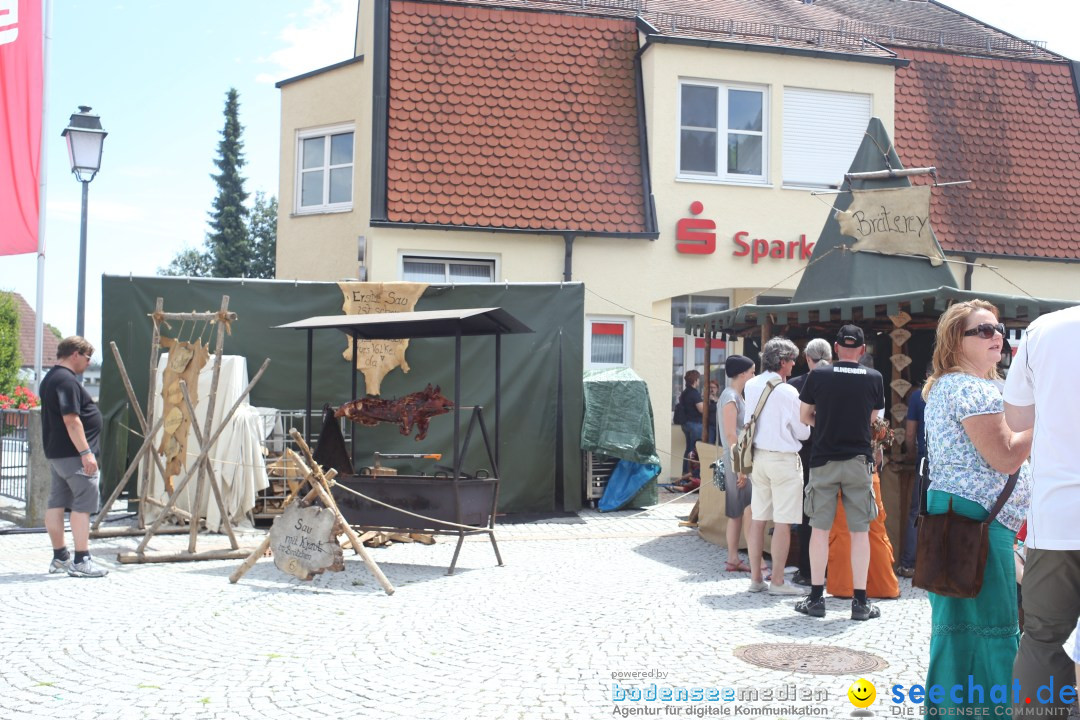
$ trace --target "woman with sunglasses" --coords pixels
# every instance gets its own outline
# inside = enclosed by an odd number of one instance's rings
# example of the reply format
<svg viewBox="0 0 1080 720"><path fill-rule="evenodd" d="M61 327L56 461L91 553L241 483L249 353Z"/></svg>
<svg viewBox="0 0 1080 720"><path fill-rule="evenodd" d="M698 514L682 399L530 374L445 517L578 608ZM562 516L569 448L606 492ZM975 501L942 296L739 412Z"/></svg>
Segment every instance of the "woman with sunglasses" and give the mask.
<svg viewBox="0 0 1080 720"><path fill-rule="evenodd" d="M1012 549L1017 531L1026 516L1030 495L1030 476L1024 463L1031 449L1031 430L1014 434L1005 422L1003 401L995 381L1006 329L999 321L996 307L985 301L975 300L953 304L938 320L932 372L924 386L926 432L930 477L926 510L931 514L945 514L951 505L955 513L980 521L986 518L1013 471L1022 470L1007 503L989 527L990 545L982 588L977 598L963 599L930 594L932 621L927 687L942 686L939 702L926 701L937 707L1009 707L1011 697L995 703L990 691L994 685L1011 687L1013 662L1020 642ZM949 690L957 684L965 687L958 703ZM981 686L983 691L968 698L968 685Z"/></svg>

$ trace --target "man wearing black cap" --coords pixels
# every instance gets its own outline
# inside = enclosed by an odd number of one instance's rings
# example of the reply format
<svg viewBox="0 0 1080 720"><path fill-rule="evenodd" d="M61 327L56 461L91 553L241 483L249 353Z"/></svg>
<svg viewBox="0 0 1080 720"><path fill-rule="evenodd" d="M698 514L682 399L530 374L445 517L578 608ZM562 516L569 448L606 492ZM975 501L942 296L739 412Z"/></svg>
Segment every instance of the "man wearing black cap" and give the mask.
<svg viewBox="0 0 1080 720"><path fill-rule="evenodd" d="M841 494L851 536L851 559L854 594L851 615L853 621L880 617L880 610L866 600L866 583L870 558L869 523L878 515L872 488L872 459L871 424L884 405L883 377L876 370L862 366L857 362L866 349L863 331L855 325L844 325L838 334L835 349L838 360L834 365L815 369L808 376L800 395L802 421L814 427L810 466L810 482L805 491L804 508L813 529L810 544L812 587L810 596L795 605L796 611L819 618L825 615L824 591L825 573L828 557L828 538L837 507L837 494Z"/></svg>

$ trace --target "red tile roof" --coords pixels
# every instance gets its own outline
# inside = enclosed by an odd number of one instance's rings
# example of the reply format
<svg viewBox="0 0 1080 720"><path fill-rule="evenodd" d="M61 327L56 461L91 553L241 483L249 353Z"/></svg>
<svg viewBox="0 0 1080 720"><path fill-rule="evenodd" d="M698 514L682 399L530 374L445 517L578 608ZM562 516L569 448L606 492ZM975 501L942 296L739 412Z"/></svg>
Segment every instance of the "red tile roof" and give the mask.
<svg viewBox="0 0 1080 720"><path fill-rule="evenodd" d="M811 3L788 0L442 0L478 6L511 5L517 9L546 9L558 12L591 13L630 18L639 17L654 27L658 36L675 39L706 40L771 47L827 52L869 58L890 58L892 54L866 40L882 44L1035 59L1054 59L1053 53L936 2L921 0L817 0Z"/></svg>
<svg viewBox="0 0 1080 720"><path fill-rule="evenodd" d="M945 252L1080 260L1080 233L1074 219L1080 215L1080 110L1069 64L979 58L906 49L900 54L913 62L907 67L896 70L895 145L905 167L937 166L939 181L972 180L971 184L938 188L933 194L932 223Z"/></svg>
<svg viewBox="0 0 1080 720"><path fill-rule="evenodd" d="M646 220L633 57L639 45L633 20L512 10L470 5L425 3L395 0L391 5L389 69L389 122L387 156L387 217L393 222L531 230L628 233L650 232Z"/></svg>
<svg viewBox="0 0 1080 720"><path fill-rule="evenodd" d="M22 367L32 367L34 363L34 342L35 312L20 294L12 292L7 293L14 301L19 317L19 349ZM43 349L42 364L46 369L55 365L58 340L49 328L45 328L43 334Z"/></svg>

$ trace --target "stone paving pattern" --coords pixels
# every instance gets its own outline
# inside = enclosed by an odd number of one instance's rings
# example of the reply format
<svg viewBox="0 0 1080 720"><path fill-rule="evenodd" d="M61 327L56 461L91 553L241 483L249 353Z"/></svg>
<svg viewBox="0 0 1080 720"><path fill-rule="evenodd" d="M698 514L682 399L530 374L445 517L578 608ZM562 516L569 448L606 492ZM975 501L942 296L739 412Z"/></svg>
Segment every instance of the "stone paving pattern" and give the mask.
<svg viewBox="0 0 1080 720"><path fill-rule="evenodd" d="M467 540L455 576L445 575L455 544L443 536L436 545L400 544L370 551L398 591L387 597L356 556L347 551L346 570L303 582L277 571L270 559L261 560L236 586L227 580L240 561L129 565L116 562L116 552L133 550L140 538L92 540L91 551L112 573L102 580L48 575L49 545L46 534L0 534L0 629L3 639L1 718L407 718L582 719L614 717L617 709L653 708L661 716L693 717L750 707L799 705L827 717L848 716L853 709L845 693L856 677L775 671L749 665L733 656L735 648L756 643L799 643L846 647L880 655L889 667L866 677L878 687L877 715L887 716L887 686L920 682L926 670L930 609L924 593L902 580L902 598L883 602L880 621L851 622L848 601L831 599L823 621L793 613L794 599L747 593L748 575L723 572L724 551L676 522L690 510L690 497L643 514L582 512L575 518L500 526L498 537L506 565L500 568L485 537ZM612 682L629 685L777 690L794 685L800 692L825 690L828 699L815 702L612 702ZM151 551L186 549L187 536L162 536L151 542ZM665 672L662 678L613 679L613 673ZM224 545L224 537L202 535L199 550ZM253 533L240 541L253 547L262 537ZM808 717L787 713L767 717Z"/></svg>

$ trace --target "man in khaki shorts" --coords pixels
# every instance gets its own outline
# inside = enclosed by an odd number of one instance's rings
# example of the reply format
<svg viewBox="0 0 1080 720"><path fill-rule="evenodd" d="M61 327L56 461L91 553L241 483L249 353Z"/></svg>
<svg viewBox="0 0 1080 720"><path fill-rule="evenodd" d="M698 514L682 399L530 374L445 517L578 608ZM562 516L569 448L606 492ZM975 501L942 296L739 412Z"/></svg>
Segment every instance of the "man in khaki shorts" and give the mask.
<svg viewBox="0 0 1080 720"><path fill-rule="evenodd" d="M812 528L810 547L811 573L811 594L794 606L797 612L816 617L825 616L824 588L829 536L836 511L838 495L842 496L851 538L851 562L854 593L851 614L853 621L880 617L880 610L866 600L866 586L870 553L868 526L878 513L873 494L871 424L884 405L883 378L876 370L861 366L858 361L866 349L862 330L852 324L840 328L835 347L838 360L834 365L815 369L808 375L800 396L802 421L815 426L810 465L810 480L805 492L804 507Z"/></svg>
<svg viewBox="0 0 1080 720"><path fill-rule="evenodd" d="M790 545L791 526L802 522L801 502L803 485L801 464L798 454L802 441L809 437L810 427L799 420L800 408L797 390L786 382L799 355L798 348L786 338L778 337L768 341L762 351L761 357L763 372L746 383L744 390L746 412L752 414L771 380L778 383L767 399L758 417L756 434L753 441L754 463L751 479L751 523L747 538L752 574L749 592L760 592L766 590L775 595L803 595L803 590L784 582L784 569ZM762 567L765 527L769 519L774 522L771 550L773 563L771 584L764 583Z"/></svg>

